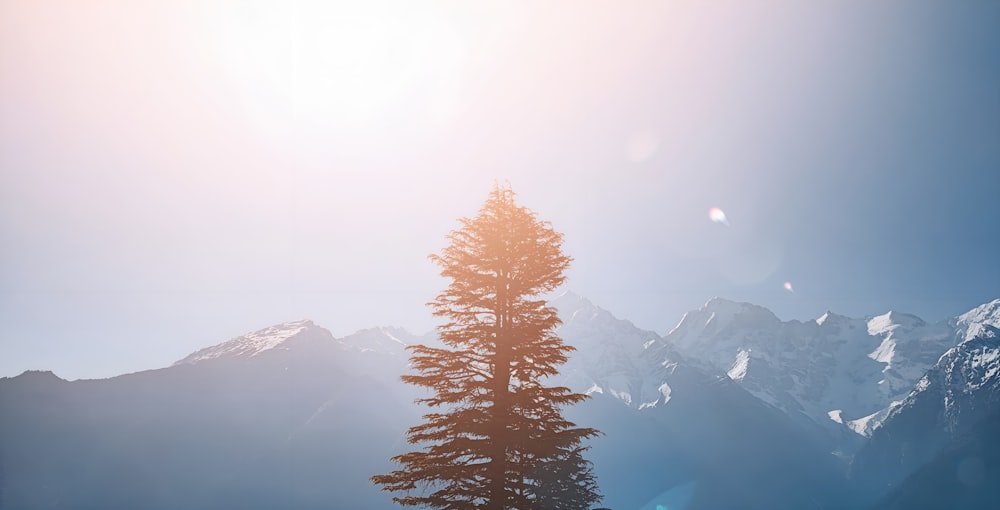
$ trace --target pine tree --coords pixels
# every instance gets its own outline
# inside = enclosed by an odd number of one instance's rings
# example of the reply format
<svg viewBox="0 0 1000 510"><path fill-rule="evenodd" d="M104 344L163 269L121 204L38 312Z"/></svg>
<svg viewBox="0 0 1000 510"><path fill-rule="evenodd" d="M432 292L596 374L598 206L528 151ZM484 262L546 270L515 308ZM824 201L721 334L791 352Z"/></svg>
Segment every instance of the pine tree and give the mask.
<svg viewBox="0 0 1000 510"><path fill-rule="evenodd" d="M540 296L559 287L571 259L561 252L562 236L528 209L517 205L511 189L496 185L477 217L461 219L461 227L449 235L450 244L438 255L430 255L451 284L430 303L435 315L447 321L437 329L445 347L411 346L411 364L417 375L404 375L402 381L429 389L429 396L417 401L432 408L422 423L407 429L408 443L424 445L422 449L391 458L402 467L388 474L371 477L383 490L406 493L393 499L400 504L450 510L543 510L584 510L601 499L590 463L583 458L584 442L600 433L593 428L581 428L562 417L561 409L588 398L565 387L545 385L573 349L553 333L561 320Z"/></svg>

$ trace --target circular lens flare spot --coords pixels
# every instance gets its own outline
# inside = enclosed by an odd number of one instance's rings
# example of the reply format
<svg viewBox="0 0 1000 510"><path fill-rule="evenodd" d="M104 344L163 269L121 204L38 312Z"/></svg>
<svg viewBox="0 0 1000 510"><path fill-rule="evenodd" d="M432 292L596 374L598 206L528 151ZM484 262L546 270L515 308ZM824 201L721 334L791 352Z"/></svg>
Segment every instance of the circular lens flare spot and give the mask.
<svg viewBox="0 0 1000 510"><path fill-rule="evenodd" d="M730 226L730 223L724 211L716 207L710 208L708 214L711 221L727 226Z"/></svg>
<svg viewBox="0 0 1000 510"><path fill-rule="evenodd" d="M792 285L791 282L786 281L783 285L783 288L788 291L794 293L794 290Z"/></svg>

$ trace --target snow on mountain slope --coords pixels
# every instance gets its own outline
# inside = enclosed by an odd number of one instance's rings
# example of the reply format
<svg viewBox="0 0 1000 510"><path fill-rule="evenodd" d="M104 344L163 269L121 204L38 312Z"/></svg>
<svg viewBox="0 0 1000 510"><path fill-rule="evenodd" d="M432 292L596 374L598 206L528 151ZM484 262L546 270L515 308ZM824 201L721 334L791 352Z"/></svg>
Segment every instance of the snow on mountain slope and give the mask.
<svg viewBox="0 0 1000 510"><path fill-rule="evenodd" d="M338 340L326 329L318 326L308 319L279 324L255 331L197 351L176 362L175 365L192 364L218 359L243 359L257 357L267 352L292 350L294 343L310 342L336 350L363 353L375 353L396 356L405 356L405 346L422 342L425 338L410 333L400 328L386 327L371 328L359 331Z"/></svg>
<svg viewBox="0 0 1000 510"><path fill-rule="evenodd" d="M406 355L406 346L424 342L425 338L412 334L404 329L392 327L377 327L361 330L342 339L338 342L349 349L358 351L396 355Z"/></svg>
<svg viewBox="0 0 1000 510"><path fill-rule="evenodd" d="M835 446L819 427L807 420L794 419L750 394L723 374L711 374L692 366L654 332L645 331L572 293L563 294L549 303L558 309L563 325L555 332L569 345L576 347L555 380L579 392L589 391L593 398L566 409L567 420L597 428L607 435L595 440L590 454L602 485L617 488L605 503L612 508L651 508L667 504L663 497L667 489L688 483L694 494L684 508L806 508L822 506L838 498L841 463L828 452Z"/></svg>
<svg viewBox="0 0 1000 510"><path fill-rule="evenodd" d="M907 396L927 370L952 346L1000 326L1000 299L987 303L949 321L930 325L916 316L893 312L861 320L827 312L814 321L782 321L764 307L716 298L686 315L665 337L638 328L574 294L567 292L552 301L564 322L557 333L577 348L561 371L560 381L577 391L608 394L637 409L667 404L674 390L668 382L680 360L709 374L726 375L762 400L794 416L803 416L832 428L842 427L868 437ZM307 319L268 327L192 353L175 364L193 364L215 359L249 359L267 352L289 351L296 342L315 344L326 351L388 354L402 362L406 345L433 342L433 335L416 336L398 328L376 327L339 339ZM356 362L377 370L383 362L360 357Z"/></svg>
<svg viewBox="0 0 1000 510"><path fill-rule="evenodd" d="M42 508L57 500L79 508L283 508L390 508L392 499L369 482L367 477L393 468L388 458L412 449L405 441L405 427L418 423L426 409L413 403L424 390L401 382L398 376L408 372L404 344L434 342L433 337L417 337L393 328L373 328L339 339L312 323L302 321L264 328L194 353L171 367L96 381L64 382L49 374L27 374L10 381L0 378L0 440L15 489L4 493L11 508ZM800 508L822 496L837 472L825 450L778 410L761 402L723 375L709 375L685 363L657 334L642 330L577 296L565 295L556 304L566 322L558 334L578 349L556 377L572 379L574 389L605 392L566 410L568 420L604 431L589 453L603 487L613 487L606 503L615 508L640 508L678 484L688 484L693 508Z"/></svg>
<svg viewBox="0 0 1000 510"><path fill-rule="evenodd" d="M956 416L947 416L953 412L956 395L967 395L977 392L983 385L997 385L1000 368L1000 350L993 345L1000 329L1000 298L982 305L952 319L947 320L937 326L947 330L956 345L948 349L918 381L912 391L903 399L893 401L885 408L869 416L849 423L850 427L855 429L864 428L864 435L870 436L872 431L891 416L912 407L914 399L930 390L942 390L945 411L942 415L954 422ZM924 360L934 356L933 346L925 346ZM911 367L910 376L916 370Z"/></svg>
<svg viewBox="0 0 1000 510"><path fill-rule="evenodd" d="M963 340L943 354L933 368L920 379L912 392L898 405L891 410L887 421L904 414L918 400L927 399L939 400L942 410L938 417L944 421L943 426L953 433L964 422L975 421L972 417L1000 409L1000 329L996 326L1000 313L994 301L991 313L985 315L973 313L982 311L985 305L959 317L956 323L962 323L962 327L957 333Z"/></svg>
<svg viewBox="0 0 1000 510"><path fill-rule="evenodd" d="M802 413L819 423L835 426L843 425L860 434L868 435L884 415L884 411L892 402L902 400L927 369L955 342L954 329L945 323L929 325L917 317L893 312L867 319L854 319L827 312L814 321L782 321L764 307L714 298L699 309L686 314L663 339L686 359L709 371L726 374L759 398L792 414Z"/></svg>
<svg viewBox="0 0 1000 510"><path fill-rule="evenodd" d="M937 366L942 370L941 381L944 391L943 400L945 417L950 427L954 428L956 423L963 418L963 414L981 413L985 407L992 409L1000 405L1000 330L991 326L983 326L978 335L968 339L958 346L944 353ZM918 385L916 391L926 391L930 385L933 375L933 370ZM979 400L983 402L971 403Z"/></svg>
<svg viewBox="0 0 1000 510"><path fill-rule="evenodd" d="M1000 329L1000 299L997 299L973 309L966 313L955 318L954 322L954 326L961 340L969 340L987 333L986 332L990 327Z"/></svg>
<svg viewBox="0 0 1000 510"><path fill-rule="evenodd" d="M216 345L199 350L176 362L175 365L196 363L212 359L225 358L250 358L279 347L288 339L308 331L326 331L309 320L300 320L272 326L237 337Z"/></svg>
<svg viewBox="0 0 1000 510"><path fill-rule="evenodd" d="M569 361L560 371L561 382L576 391L611 395L632 407L643 408L666 404L670 400L671 388L664 379L676 365L676 356L657 334L639 329L628 321L615 318L611 313L596 306L586 299L567 291L549 303L558 309L563 324L556 333L577 350L569 355Z"/></svg>
<svg viewBox="0 0 1000 510"><path fill-rule="evenodd" d="M943 449L983 422L1000 415L1000 330L995 326L999 315L996 300L948 322L957 327L955 334L962 342L946 351L904 399L889 408L882 425L872 433L871 441L857 454L852 469L854 477L873 491L899 481L932 459Z"/></svg>

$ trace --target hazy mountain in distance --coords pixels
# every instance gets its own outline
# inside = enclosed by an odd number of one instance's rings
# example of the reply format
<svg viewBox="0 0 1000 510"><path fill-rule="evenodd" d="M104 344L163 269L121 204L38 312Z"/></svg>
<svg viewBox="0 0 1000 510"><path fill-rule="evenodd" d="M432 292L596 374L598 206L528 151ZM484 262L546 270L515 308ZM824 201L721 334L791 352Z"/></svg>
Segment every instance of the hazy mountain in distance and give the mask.
<svg viewBox="0 0 1000 510"><path fill-rule="evenodd" d="M689 364L655 333L640 329L570 292L552 300L565 324L556 332L577 349L559 375L562 382L575 390L589 393L593 399L567 411L567 417L605 431L606 435L593 441L592 458L601 484L608 496L605 504L612 508L677 508L698 509L729 508L821 508L839 501L843 490L840 469L844 467L830 453L829 443L818 432L793 421L778 409L758 399L724 375L711 374Z"/></svg>
<svg viewBox="0 0 1000 510"><path fill-rule="evenodd" d="M397 383L408 359L401 353L374 352L370 346L393 345L403 336L408 343L418 338L388 329L368 330L340 340L306 320L271 327L192 354L171 367L100 380L64 381L49 373L28 373L0 381L0 444L4 474L1 507L6 508L328 508L333 501L350 508L393 508L392 502L367 482L370 475L389 468L388 457L403 448L403 430L419 418L410 387Z"/></svg>
<svg viewBox="0 0 1000 510"><path fill-rule="evenodd" d="M849 441L869 441L849 427L852 417L883 401L886 431L947 430L935 447L897 476L903 481L862 494L871 501L896 495L895 503L928 486L924 477L973 445L996 440L981 430L995 404L997 300L941 325L894 313L861 320L828 314L814 322L782 322L761 307L715 299L687 316L665 337L637 328L571 292L553 299L564 323L557 333L577 349L553 381L591 395L591 399L566 411L569 420L604 431L589 451L607 507L616 509L813 508L855 508L856 495L847 484L848 460L829 453ZM395 328L373 328L339 339L308 320L271 326L195 352L169 367L101 380L65 381L46 371L0 379L0 508L303 508L394 508L390 494L379 492L367 477L393 469L388 457L411 449L403 434L427 410L412 403L421 391L398 380L408 369L407 344L436 342L433 335L418 336ZM858 459L902 457L900 443L883 440L878 428ZM978 461L991 466L989 455L966 463L964 480L978 480ZM843 423L808 414L836 405ZM856 481L874 481L859 463L852 468ZM913 384L897 398L896 387L912 376ZM850 440L830 434L831 428L850 435ZM932 357L923 373L912 375Z"/></svg>

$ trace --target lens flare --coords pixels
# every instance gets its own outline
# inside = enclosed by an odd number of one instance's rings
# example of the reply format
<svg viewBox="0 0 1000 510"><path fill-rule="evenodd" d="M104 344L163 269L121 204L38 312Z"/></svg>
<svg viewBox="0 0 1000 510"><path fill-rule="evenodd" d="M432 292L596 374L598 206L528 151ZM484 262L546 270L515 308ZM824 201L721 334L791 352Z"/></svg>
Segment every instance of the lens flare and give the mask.
<svg viewBox="0 0 1000 510"><path fill-rule="evenodd" d="M709 210L708 214L711 221L727 226L731 226L725 213L720 208L714 207Z"/></svg>
<svg viewBox="0 0 1000 510"><path fill-rule="evenodd" d="M786 281L783 285L783 288L788 291L794 293L794 290L792 285L790 282Z"/></svg>

